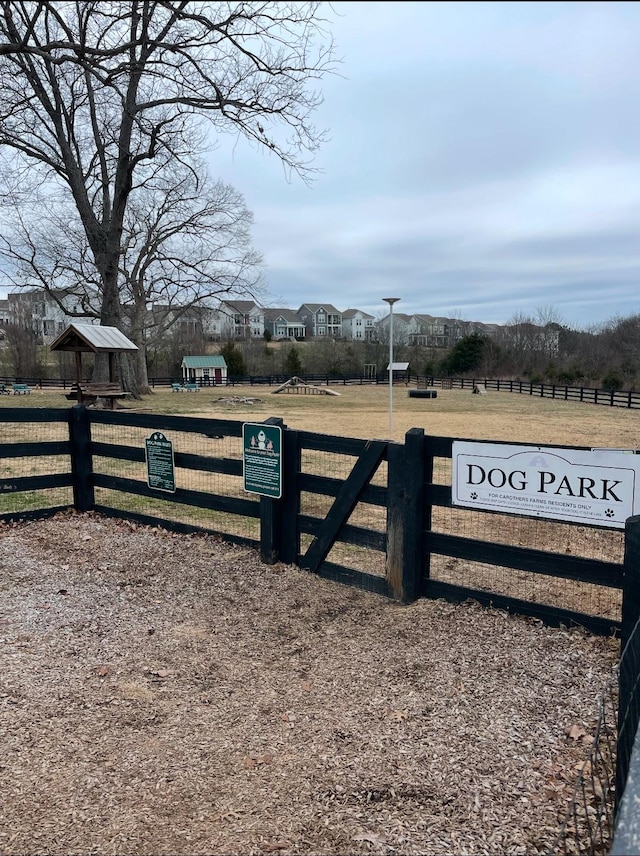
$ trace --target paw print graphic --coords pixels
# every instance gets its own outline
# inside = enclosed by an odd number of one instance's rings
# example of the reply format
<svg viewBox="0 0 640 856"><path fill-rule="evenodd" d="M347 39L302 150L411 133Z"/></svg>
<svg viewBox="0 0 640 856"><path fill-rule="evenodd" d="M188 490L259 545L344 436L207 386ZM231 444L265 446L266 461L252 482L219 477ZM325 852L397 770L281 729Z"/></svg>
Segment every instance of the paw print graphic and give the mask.
<svg viewBox="0 0 640 856"><path fill-rule="evenodd" d="M472 500L476 500L478 497L478 496L477 492L473 492L469 495Z"/></svg>
<svg viewBox="0 0 640 856"><path fill-rule="evenodd" d="M607 510L606 508L605 515L606 517L611 518L615 516L615 513L613 509L609 508Z"/></svg>

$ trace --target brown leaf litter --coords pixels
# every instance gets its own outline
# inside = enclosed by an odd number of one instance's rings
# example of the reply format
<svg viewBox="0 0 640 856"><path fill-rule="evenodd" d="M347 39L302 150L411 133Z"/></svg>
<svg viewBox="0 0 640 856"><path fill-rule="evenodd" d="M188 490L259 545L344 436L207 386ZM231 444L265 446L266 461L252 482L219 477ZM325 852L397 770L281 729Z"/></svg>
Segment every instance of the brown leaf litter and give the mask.
<svg viewBox="0 0 640 856"><path fill-rule="evenodd" d="M290 566L263 566L257 553L203 535L185 536L92 515L69 514L38 522L0 526L0 745L0 853L100 854L532 854L545 852L558 832L586 746L581 736L593 733L599 695L619 650L616 642L467 604L422 600L408 606L324 580Z"/></svg>

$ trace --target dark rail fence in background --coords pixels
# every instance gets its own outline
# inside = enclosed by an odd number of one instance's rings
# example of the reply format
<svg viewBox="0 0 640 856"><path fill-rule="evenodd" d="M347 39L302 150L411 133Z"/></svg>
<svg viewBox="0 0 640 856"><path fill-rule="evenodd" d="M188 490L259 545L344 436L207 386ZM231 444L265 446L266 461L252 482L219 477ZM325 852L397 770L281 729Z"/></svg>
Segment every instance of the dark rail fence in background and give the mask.
<svg viewBox="0 0 640 856"><path fill-rule="evenodd" d="M472 390L476 387L489 391L517 393L537 397L640 410L640 391L630 390L614 390L594 387L572 386L558 384L504 379L439 377L414 375L397 372L394 376L394 385L415 385L420 389L429 388ZM388 385L389 379L388 372L373 376L360 374L300 374L300 379L306 383L328 385ZM204 388L221 388L227 386L278 386L291 379L291 375L281 374L231 376L226 381L217 383L212 379L199 379L191 381ZM35 388L71 388L76 381L68 379L58 379L15 376L0 377L0 383L25 383ZM179 377L149 377L149 384L152 389L168 387L173 383L181 383L183 379Z"/></svg>

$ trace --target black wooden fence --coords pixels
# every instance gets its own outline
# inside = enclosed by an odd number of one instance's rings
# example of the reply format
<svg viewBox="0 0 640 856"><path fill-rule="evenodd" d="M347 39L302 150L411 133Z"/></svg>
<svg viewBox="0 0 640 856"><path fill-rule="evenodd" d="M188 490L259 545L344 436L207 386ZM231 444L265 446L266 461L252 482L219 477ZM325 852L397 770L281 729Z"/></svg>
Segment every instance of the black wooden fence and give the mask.
<svg viewBox="0 0 640 856"><path fill-rule="evenodd" d="M640 518L631 518L626 535L620 530L600 529L595 549L580 546L592 543L582 527L576 527L570 549L564 548L567 524L453 507L451 481L452 438L424 436L423 429L410 429L402 443L341 437L287 429L278 418L266 421L282 426L282 499L247 494L243 489L242 423L238 421L88 409L79 405L66 409L7 407L0 408L0 519L39 518L66 508L95 511L184 531L205 531L259 548L264 562L290 562L321 576L366 589L408 603L420 596L460 601L472 598L483 604L538 618L551 625L579 625L595 633L620 634L624 644L640 614ZM162 493L149 485L145 460L145 435L163 431L175 444L176 491ZM628 710L638 695L638 673L621 680L620 709ZM630 748L623 766L619 767L618 793L622 792L629 767ZM625 724L625 735L635 735L637 719ZM597 598L583 600L585 591L596 592Z"/></svg>
<svg viewBox="0 0 640 856"><path fill-rule="evenodd" d="M509 379L420 377L415 378L418 388L433 387L455 389L467 389L472 390L477 387L489 391L516 393L536 397L634 409L640 408L640 391L630 390L617 390L580 386L573 386L551 383L525 381Z"/></svg>
<svg viewBox="0 0 640 856"><path fill-rule="evenodd" d="M395 372L394 383L415 385L419 388L431 387L452 389L471 390L477 387L490 391L515 393L537 397L632 409L640 409L640 390L616 390L584 386L574 386L551 383L489 378L440 377L416 375L404 372ZM386 371L372 375L357 373L317 373L300 375L300 379L307 383L319 385L387 385L390 377ZM267 375L253 375L231 376L222 384L216 383L214 379L199 379L195 382L204 388L226 386L278 386L291 379L289 374L271 374ZM34 388L71 388L76 381L69 379L14 376L0 377L0 384L25 383ZM159 389L171 387L172 383L181 382L181 377L149 377L149 386Z"/></svg>
<svg viewBox="0 0 640 856"><path fill-rule="evenodd" d="M553 534L572 525L453 507L450 474L453 438L427 436L418 427L407 432L404 443L348 438L283 428L283 498L278 500L250 495L243 490L242 425L239 421L88 409L80 406L63 409L3 407L0 411L3 440L0 449L5 471L0 482L0 516L5 517L45 514L67 507L132 517L184 529L200 528L260 548L265 561L283 560L319 574L409 602L421 596L463 600L469 598L556 624L580 625L598 633L620 632L623 576L623 530L600 529L597 550L580 551L586 527L575 527L557 543ZM159 492L146 482L144 434L159 430L176 437L175 465L179 473L175 494ZM573 590L598 593L584 609ZM536 596L555 581L553 597ZM508 538L504 533L513 529L514 517L520 525Z"/></svg>

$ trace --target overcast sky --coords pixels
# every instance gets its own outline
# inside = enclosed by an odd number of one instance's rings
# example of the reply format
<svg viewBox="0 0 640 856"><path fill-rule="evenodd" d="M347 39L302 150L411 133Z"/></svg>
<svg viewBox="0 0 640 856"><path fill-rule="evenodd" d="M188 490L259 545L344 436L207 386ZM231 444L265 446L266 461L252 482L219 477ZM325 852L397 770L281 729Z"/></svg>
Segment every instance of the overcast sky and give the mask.
<svg viewBox="0 0 640 856"><path fill-rule="evenodd" d="M226 139L210 157L212 176L230 182L242 192L255 217L254 243L264 256L271 305L297 307L303 302L331 302L340 310L357 307L379 316L386 308L382 297L401 297L394 312L418 312L495 323L550 310L572 328L588 328L614 318L640 313L640 2L597 2L338 2L326 10L342 63L339 75L323 81L324 102L315 123L329 130L329 139L314 163L321 171L310 189L297 178L288 183L276 159Z"/></svg>

